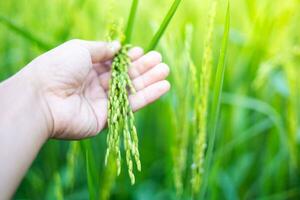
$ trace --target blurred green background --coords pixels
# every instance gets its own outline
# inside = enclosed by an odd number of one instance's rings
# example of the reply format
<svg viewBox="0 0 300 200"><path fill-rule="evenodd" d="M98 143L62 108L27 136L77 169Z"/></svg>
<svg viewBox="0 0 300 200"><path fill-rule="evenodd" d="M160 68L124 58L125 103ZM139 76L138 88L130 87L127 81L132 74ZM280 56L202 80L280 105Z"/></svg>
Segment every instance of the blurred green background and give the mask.
<svg viewBox="0 0 300 200"><path fill-rule="evenodd" d="M300 0L231 0L231 22L220 117L218 122L212 161L209 169L204 171L204 178L208 181L204 199L300 199L300 157L299 153L300 133L299 117L300 113ZM171 91L155 103L136 114L142 169L141 173L136 172L137 183L131 187L124 163L122 172L113 185L108 171L104 166L104 157L106 146L106 130L94 138L81 141L48 141L37 157L17 191L14 199L99 199L191 199L190 191L191 147L195 123L192 92L193 85L189 82L192 78L187 57L191 57L197 68L201 67L202 56L209 18L211 0L184 0L162 39L157 49L163 53L165 61L171 68L170 80L172 84ZM15 73L36 57L50 48L70 39L105 40L109 23L115 20L126 22L131 0L11 0L7 1L1 0L0 5L0 81L4 80ZM146 47L172 2L171 0L145 0L140 2L132 40L132 44ZM217 64L224 28L227 1L222 0L218 2L213 34L213 67ZM176 160L183 156L178 154L178 143L185 135L187 140L184 169L182 173L182 191L178 192L175 179ZM190 51L185 50L188 32L191 36ZM215 67L212 71L212 81L215 75ZM195 195L194 199L201 198Z"/></svg>

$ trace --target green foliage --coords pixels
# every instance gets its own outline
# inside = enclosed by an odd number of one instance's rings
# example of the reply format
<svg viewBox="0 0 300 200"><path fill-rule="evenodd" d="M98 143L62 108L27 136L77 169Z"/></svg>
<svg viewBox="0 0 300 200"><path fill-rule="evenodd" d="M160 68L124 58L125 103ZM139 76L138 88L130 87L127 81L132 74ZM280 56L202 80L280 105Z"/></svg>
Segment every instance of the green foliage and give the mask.
<svg viewBox="0 0 300 200"><path fill-rule="evenodd" d="M112 64L112 73L110 83L108 113L108 126L109 130L107 140L108 147L106 152L105 161L105 165L107 165L111 153L116 161L117 175L120 175L121 171L121 160L120 141L122 135L124 140L123 143L126 154L126 160L128 171L132 186L135 182L135 177L133 171L133 165L132 158L133 156L138 171L141 171L141 165L138 147L138 138L136 128L134 124L134 116L129 103L127 89L129 86L131 93L135 92L128 74L128 69L131 63L130 59L127 54L130 46L125 44L129 42L130 42L137 10L138 1L134 0L132 4L125 33L125 43L122 48L114 58ZM173 4L162 23L162 24L158 32L152 40L152 48L154 48L163 34L178 7L180 1L175 0Z"/></svg>
<svg viewBox="0 0 300 200"><path fill-rule="evenodd" d="M32 33L11 20L4 16L0 14L0 23L1 23L6 26L11 30L28 40L33 43L34 43L42 49L44 50L48 50L55 46L48 44L41 39L37 36Z"/></svg>
<svg viewBox="0 0 300 200"><path fill-rule="evenodd" d="M211 82L208 89L207 132L207 149L204 153L204 172L201 178L200 199L300 199L299 156L300 107L299 94L300 36L299 32L300 6L298 0L282 0L230 1L230 18L226 15L227 1L218 0L212 34L211 53ZM105 199L191 199L191 187L193 155L192 145L197 134L196 125L195 108L200 106L194 103L201 92L199 82L208 33L209 16L212 1L187 0L183 1L160 41L159 48L163 54L164 62L170 65L170 80L172 87L168 94L152 105L136 113L136 126L138 134L140 158L143 165L143 172L135 174L135 185L131 186L126 173L122 173L118 177L114 159L111 155L105 168L104 164L106 145L106 130L96 137L81 142L59 141L52 140L47 143L37 157L17 191L14 199ZM104 40L108 29L106 25L114 19L122 19L126 22L132 0L118 1L114 0L107 1L97 0L84 1L80 0L46 0L42 2L37 0L0 1L0 79L4 80L16 72L45 50L68 39L77 38L92 40ZM165 9L173 0L138 1L139 10L135 16L130 43L148 48L152 37L153 29L164 17ZM111 1L116 1L111 16L107 18ZM124 30L123 23L117 21L113 28ZM226 51L225 38L229 39ZM125 166L126 158L120 163Z"/></svg>

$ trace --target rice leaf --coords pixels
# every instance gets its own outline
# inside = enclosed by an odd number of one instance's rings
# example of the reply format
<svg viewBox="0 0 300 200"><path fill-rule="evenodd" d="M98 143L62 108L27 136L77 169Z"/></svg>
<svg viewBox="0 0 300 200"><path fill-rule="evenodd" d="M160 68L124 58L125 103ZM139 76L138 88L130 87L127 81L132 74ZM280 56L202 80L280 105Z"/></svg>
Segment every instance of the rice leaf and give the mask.
<svg viewBox="0 0 300 200"><path fill-rule="evenodd" d="M213 94L212 105L210 113L209 127L211 131L209 135L209 141L206 159L205 164L205 171L208 171L212 158L214 144L216 132L217 125L219 114L221 98L223 83L224 77L224 73L226 68L225 61L229 35L230 25L230 7L229 2L228 0L227 6L226 17L224 27L224 32L222 40L222 44L219 56L214 87ZM208 178L208 174L204 177L201 194L202 200L204 197L207 186Z"/></svg>
<svg viewBox="0 0 300 200"><path fill-rule="evenodd" d="M149 51L155 49L159 41L166 29L174 15L177 10L179 5L181 2L181 0L174 0L173 4L172 5L168 11L160 26L158 30L152 39L148 47L147 51Z"/></svg>
<svg viewBox="0 0 300 200"><path fill-rule="evenodd" d="M34 43L40 48L43 50L48 50L54 47L54 46L45 42L37 36L35 35L31 32L22 27L18 24L6 17L0 14L0 22L12 31L16 33L26 39Z"/></svg>
<svg viewBox="0 0 300 200"><path fill-rule="evenodd" d="M55 195L55 199L59 200L63 200L64 199L63 190L62 182L61 177L58 171L57 173L56 171L55 176L55 186L54 191Z"/></svg>
<svg viewBox="0 0 300 200"><path fill-rule="evenodd" d="M89 151L86 151L86 169L88 185L89 195L89 199L94 200L95 198L95 189L94 189L95 187L94 182L92 176L90 164L89 159L90 161L89 155Z"/></svg>
<svg viewBox="0 0 300 200"><path fill-rule="evenodd" d="M108 158L107 165L103 170L101 174L101 183L100 187L99 200L106 200L110 199L111 191L116 181L117 173L117 168L115 160L116 158L115 156L111 156Z"/></svg>
<svg viewBox="0 0 300 200"><path fill-rule="evenodd" d="M85 158L86 171L87 177L88 188L89 194L89 199L91 200L95 200L96 198L96 192L95 188L99 188L96 186L97 180L95 180L95 177L99 177L97 176L97 172L95 170L95 164L93 161L92 148L90 141L84 141Z"/></svg>
<svg viewBox="0 0 300 200"><path fill-rule="evenodd" d="M214 86L213 94L213 98L211 112L210 128L213 128L213 133L215 132L217 124L217 122L219 114L220 106L222 91L224 76L225 71L226 67L225 62L227 48L228 44L228 40L230 25L230 11L229 2L228 5L226 15L226 19L224 29L224 34L222 40L222 46L220 52L217 69Z"/></svg>
<svg viewBox="0 0 300 200"><path fill-rule="evenodd" d="M125 44L127 44L131 42L132 32L133 28L136 15L137 11L138 3L140 1L136 0L132 0L131 10L130 11L128 19L127 26L125 32Z"/></svg>

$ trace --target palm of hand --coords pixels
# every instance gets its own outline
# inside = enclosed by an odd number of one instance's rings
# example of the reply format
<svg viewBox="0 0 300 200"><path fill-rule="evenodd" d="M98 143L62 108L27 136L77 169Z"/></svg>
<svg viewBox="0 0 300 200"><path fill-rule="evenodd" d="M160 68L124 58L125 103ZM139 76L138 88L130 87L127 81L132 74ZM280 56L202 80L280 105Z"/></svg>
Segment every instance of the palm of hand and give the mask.
<svg viewBox="0 0 300 200"><path fill-rule="evenodd" d="M93 46L91 48L91 42L75 41L77 42L68 42L45 54L36 60L37 66L44 66L36 69L39 74L40 80L44 93L43 95L52 117L53 125L51 138L78 139L96 135L99 132L105 127L107 119L107 106L108 104L107 93L110 75L110 62L115 52L103 52L103 43L101 47L103 56L101 51ZM130 95L130 102L133 109L136 110L155 100L169 89L169 84L162 80L168 75L168 67L164 64L160 63L161 59L159 53L149 53L143 57L140 47L130 52L133 64L129 73L138 92L134 95ZM96 49L99 56L95 53Z"/></svg>

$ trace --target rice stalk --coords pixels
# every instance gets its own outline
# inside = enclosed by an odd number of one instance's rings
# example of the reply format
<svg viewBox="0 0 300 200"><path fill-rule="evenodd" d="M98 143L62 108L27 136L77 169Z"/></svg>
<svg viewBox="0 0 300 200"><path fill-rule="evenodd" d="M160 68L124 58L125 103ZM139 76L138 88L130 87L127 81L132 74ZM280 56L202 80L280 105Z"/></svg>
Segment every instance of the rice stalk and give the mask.
<svg viewBox="0 0 300 200"><path fill-rule="evenodd" d="M297 65L296 67L292 62L289 62L284 65L284 69L288 83L289 92L289 96L287 100L287 129L289 146L291 157L291 163L293 167L299 167L298 151L297 136L298 129L299 117L297 113L298 107L298 101L299 81L297 77L299 73L298 74L299 70Z"/></svg>
<svg viewBox="0 0 300 200"><path fill-rule="evenodd" d="M93 177L91 171L90 160L93 158L89 158L92 156L89 156L90 152L88 151L86 151L86 169L88 184L89 195L89 199L94 200L95 200L95 189L94 191L95 185L93 179Z"/></svg>
<svg viewBox="0 0 300 200"><path fill-rule="evenodd" d="M189 76L188 76L190 69L189 67L192 62L191 55L191 48L193 32L193 26L189 24L185 28L184 48L184 52L183 57L186 59L180 58L172 62L177 65L172 71L174 79L174 96L178 99L176 104L172 108L174 118L175 135L175 139L172 150L173 156L173 180L176 192L177 197L179 198L183 195L184 189L184 183L187 161L187 148L189 136L189 128L190 130L189 121L189 113L191 97L190 90L185 89L191 87L193 82L189 81ZM167 53L170 48L170 45L164 48ZM183 85L182 82L187 82L189 85ZM186 74L186 77L181 75Z"/></svg>
<svg viewBox="0 0 300 200"><path fill-rule="evenodd" d="M104 168L103 175L101 181L101 186L100 188L101 190L99 194L99 199L102 200L106 200L110 199L110 192L114 185L117 173L116 169L115 160L116 158L111 155L112 156L109 156L107 163L107 167Z"/></svg>
<svg viewBox="0 0 300 200"><path fill-rule="evenodd" d="M85 159L86 174L88 190L89 192L89 198L91 199L95 199L97 194L97 192L95 188L99 188L99 172L98 172L95 160L95 158L93 155L93 150L91 140L87 140L82 142L83 145L84 153L83 155Z"/></svg>
<svg viewBox="0 0 300 200"><path fill-rule="evenodd" d="M135 92L128 74L128 69L131 63L130 59L127 54L130 46L125 44L114 58L112 64L112 73L110 81L108 112L108 126L109 130L107 138L107 143L108 145L105 157L105 165L107 165L110 154L113 154L116 159L117 175L120 175L121 171L121 157L120 144L121 136L123 136L123 142L125 151L127 167L128 167L128 173L132 184L135 184L135 177L133 171L133 164L132 157L134 160L138 171L141 171L141 165L139 156L137 132L134 123L134 116L129 103L127 89L130 88L131 93ZM133 0L129 16L125 33L125 43L130 41L137 9L138 2L137 0ZM119 33L122 31L116 31Z"/></svg>
<svg viewBox="0 0 300 200"><path fill-rule="evenodd" d="M109 158L105 158L105 166L106 166L103 170L102 175L102 179L100 187L99 198L101 200L107 200L110 198L110 194L115 182L117 175L117 167L116 163L117 157L114 156L116 155L110 154L110 156L106 156ZM125 37L122 30L121 21L116 19L115 18L114 14L114 10L116 2L112 0L111 0L107 3L109 3L109 7L107 15L107 19L109 19L109 20L106 26L106 40L111 41L114 39L119 39L120 41L124 40ZM109 132L106 136L106 141L108 141L109 136L110 138ZM106 149L106 155L108 152L107 151Z"/></svg>
<svg viewBox="0 0 300 200"><path fill-rule="evenodd" d="M135 164L138 171L141 171L141 166L138 148L138 140L136 128L134 124L134 116L129 103L127 89L130 89L131 93L135 92L128 74L128 69L131 63L130 59L127 54L130 47L131 46L125 43L121 49L114 58L112 64L112 72L110 81L109 92L108 117L108 126L109 130L107 138L107 145L108 145L105 157L105 164L107 165L109 158L111 154L116 157L117 175L121 174L121 157L120 144L121 136L123 136L123 142L126 154L126 161L128 168L128 173L132 184L135 184L135 177L133 171L133 163L132 159L134 159ZM151 45L149 45L149 50L153 50L163 34L173 16L176 11L181 0L175 0L169 11L163 21L157 33L151 41ZM130 40L137 9L137 1L133 1L127 25L125 38L125 42ZM112 30L118 33L117 28L114 26Z"/></svg>
<svg viewBox="0 0 300 200"><path fill-rule="evenodd" d="M169 24L172 19L178 8L180 3L181 3L181 0L174 0L173 3L167 13L159 27L158 31L156 32L148 46L147 52L148 51L155 49L160 39L167 28Z"/></svg>
<svg viewBox="0 0 300 200"><path fill-rule="evenodd" d="M125 32L125 44L129 44L131 41L132 34L134 23L136 17L137 9L139 1L140 0L132 0L132 3L130 13L128 19L127 26Z"/></svg>
<svg viewBox="0 0 300 200"><path fill-rule="evenodd" d="M209 126L210 132L209 143L207 152L207 156L205 160L205 170L208 170L210 168L210 164L212 159L213 150L215 139L216 132L220 110L221 99L222 93L223 83L225 70L226 64L225 66L225 61L227 48L229 35L230 23L230 8L229 1L228 1L225 19L224 30L222 41L222 45L220 50L218 63L216 71L216 76L214 80L214 84L213 93L212 103L209 120ZM206 175L205 178L202 190L202 192L201 196L204 198L208 180L207 181L208 175Z"/></svg>
<svg viewBox="0 0 300 200"><path fill-rule="evenodd" d="M75 183L75 170L76 158L78 157L80 149L79 148L79 142L75 141L70 144L69 149L67 155L67 159L66 182L66 188L68 189L72 189Z"/></svg>
<svg viewBox="0 0 300 200"><path fill-rule="evenodd" d="M199 95L196 96L195 105L197 124L196 135L195 141L193 145L193 162L191 168L192 169L191 176L192 176L191 180L192 192L194 195L199 192L202 180L202 176L204 169L204 161L205 157L204 156L206 148L207 122L208 103L211 72L213 66L212 61L212 37L214 25L214 21L216 13L216 7L217 3L214 1L211 7L208 26L207 38L206 38L201 69L199 84Z"/></svg>

